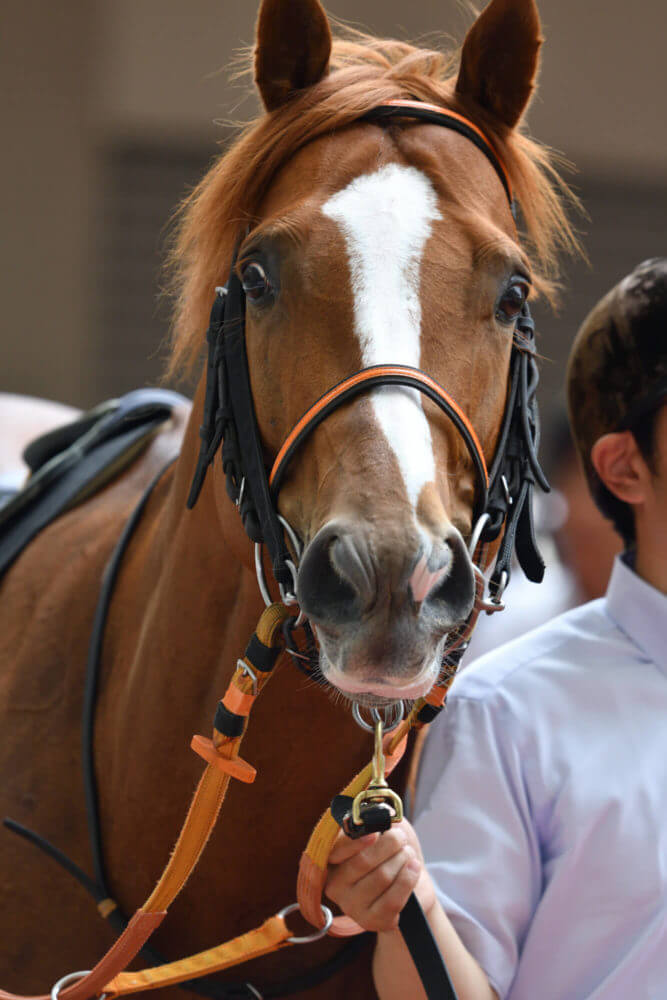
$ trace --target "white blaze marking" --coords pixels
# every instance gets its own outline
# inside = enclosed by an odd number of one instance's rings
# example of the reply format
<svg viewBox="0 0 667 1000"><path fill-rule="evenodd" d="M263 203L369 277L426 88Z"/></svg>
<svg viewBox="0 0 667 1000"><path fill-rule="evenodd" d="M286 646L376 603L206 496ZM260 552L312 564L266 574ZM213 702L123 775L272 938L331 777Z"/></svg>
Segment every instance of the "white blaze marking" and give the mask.
<svg viewBox="0 0 667 1000"><path fill-rule="evenodd" d="M435 190L426 176L414 167L390 164L373 173L356 178L323 205L322 212L338 224L343 233L349 258L354 302L355 329L361 345L362 365L399 364L420 367L421 308L419 291L421 257L434 220L440 219ZM401 387L382 387L372 391L372 405L381 427L397 458L411 504L415 507L423 484L435 480L435 466L430 429L423 410L420 391Z"/></svg>

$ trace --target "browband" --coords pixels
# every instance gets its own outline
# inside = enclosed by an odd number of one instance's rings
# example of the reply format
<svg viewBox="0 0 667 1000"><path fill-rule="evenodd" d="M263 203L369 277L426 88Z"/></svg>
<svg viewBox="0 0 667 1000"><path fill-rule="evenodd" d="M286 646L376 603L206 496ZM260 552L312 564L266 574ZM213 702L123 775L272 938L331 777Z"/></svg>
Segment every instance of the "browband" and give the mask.
<svg viewBox="0 0 667 1000"><path fill-rule="evenodd" d="M505 189L513 216L516 216L516 207L509 173L494 146L480 128L470 120L456 112L442 108L436 105L410 100L389 100L364 115L362 119L372 121L407 117L443 126L464 136L475 145L483 153L494 169Z"/></svg>

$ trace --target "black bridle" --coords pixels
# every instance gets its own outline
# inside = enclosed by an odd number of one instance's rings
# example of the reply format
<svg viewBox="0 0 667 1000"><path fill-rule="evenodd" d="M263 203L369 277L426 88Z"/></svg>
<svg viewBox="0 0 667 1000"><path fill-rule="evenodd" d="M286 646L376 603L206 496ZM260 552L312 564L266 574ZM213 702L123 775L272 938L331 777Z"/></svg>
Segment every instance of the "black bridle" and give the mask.
<svg viewBox="0 0 667 1000"><path fill-rule="evenodd" d="M253 542L267 545L274 575L283 593L295 589L294 567L277 509L278 491L288 463L297 448L324 418L350 397L351 392L334 394L327 407L319 409L296 436L271 485L267 471L252 395L245 340L245 293L233 263L226 287L217 289L207 333L208 361L200 453L188 500L188 508L195 506L208 468L220 448L228 495L238 507L246 533ZM470 441L469 423L446 391L423 373L400 366L379 366L376 377L368 378L353 391L367 391L376 385L399 384L428 394L447 415L463 437L477 473L478 489L474 513L477 539L482 545L496 540L505 527L490 582L491 595L498 601L510 577L513 551L528 579L540 583L545 567L537 547L532 516L532 493L535 482L546 492L549 487L538 460L539 422L535 393L539 378L535 357L534 324L526 303L516 323L511 355L508 392L503 420L490 473L485 478L486 464L477 440ZM491 143L472 122L457 114L417 102L397 101L372 109L363 119L374 122L396 118L421 120L455 130L469 139L483 152L503 184L514 215L515 206L508 174ZM369 368L355 375L374 374ZM437 388L429 391L426 381Z"/></svg>

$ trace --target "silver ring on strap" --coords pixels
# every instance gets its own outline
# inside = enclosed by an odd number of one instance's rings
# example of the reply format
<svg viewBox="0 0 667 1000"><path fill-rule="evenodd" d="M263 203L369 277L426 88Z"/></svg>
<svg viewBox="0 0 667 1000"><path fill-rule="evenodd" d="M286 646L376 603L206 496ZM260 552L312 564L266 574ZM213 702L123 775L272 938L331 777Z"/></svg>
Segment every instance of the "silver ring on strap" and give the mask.
<svg viewBox="0 0 667 1000"><path fill-rule="evenodd" d="M468 551L471 558L473 557L484 528L491 519L488 512L484 512L479 517L473 529L468 546Z"/></svg>
<svg viewBox="0 0 667 1000"><path fill-rule="evenodd" d="M291 944L306 944L314 942L326 936L333 922L333 913L326 905L320 904L323 916L325 917L325 923L323 927L317 930L312 934L307 936L295 937L294 936L287 938L287 942ZM300 909L300 903L293 903L283 908L276 916L283 918Z"/></svg>
<svg viewBox="0 0 667 1000"><path fill-rule="evenodd" d="M64 976L55 983L50 992L51 1000L59 1000L60 991L63 987L82 979L89 975L91 970L83 970L71 973ZM99 1000L105 1000L106 994L102 994Z"/></svg>
<svg viewBox="0 0 667 1000"><path fill-rule="evenodd" d="M279 584L280 599L287 605L298 605L296 594L297 580L297 567L301 557L302 547L300 539L290 524L282 515L278 515L278 519L286 533L295 555L296 563L290 559L284 560L292 577L292 592L287 592L283 586ZM255 543L254 552L255 570L259 588L264 602L267 607L273 602L269 591L262 560L262 543ZM300 608L296 622L295 627L302 625L306 618Z"/></svg>
<svg viewBox="0 0 667 1000"><path fill-rule="evenodd" d="M403 719L405 711L404 701L398 701L384 707L383 731L388 733L396 729ZM370 724L364 720L361 714L361 708L358 702L354 702L352 709L353 718L361 728L368 732L375 732L375 722L381 721L380 713L377 708L371 708L370 713L374 724Z"/></svg>

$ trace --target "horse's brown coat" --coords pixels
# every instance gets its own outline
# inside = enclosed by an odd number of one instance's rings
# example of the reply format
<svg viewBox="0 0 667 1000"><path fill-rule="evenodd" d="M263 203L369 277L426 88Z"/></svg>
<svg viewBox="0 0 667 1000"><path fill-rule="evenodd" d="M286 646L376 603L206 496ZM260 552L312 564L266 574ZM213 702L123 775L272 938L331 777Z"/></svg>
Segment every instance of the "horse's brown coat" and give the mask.
<svg viewBox="0 0 667 1000"><path fill-rule="evenodd" d="M105 850L112 891L127 912L143 903L168 857L202 763L187 749L192 732L209 733L215 705L261 611L249 543L226 493L218 459L193 512L185 510L185 501L196 458L203 400L201 384L184 435L181 457L156 488L124 559L107 626L96 728L96 754ZM381 162L412 163L431 177L449 222L435 230L422 269L422 367L443 381L470 415L490 455L503 408L510 337L493 324L494 294L504 274L522 261L502 186L484 157L462 137L428 125L386 131L360 124L314 141L289 158L272 180L254 221L271 230L284 255L284 299L271 318L248 317L249 351L258 416L267 451L274 454L295 419L324 389L358 365L351 336L351 307L340 237L316 209L329 192ZM90 870L80 776L79 729L86 648L103 565L143 488L178 444L186 417L182 416L153 442L141 461L95 498L59 519L31 545L2 583L0 613L3 811L47 836ZM201 949L249 928L293 899L298 857L312 824L336 791L369 756L369 742L342 707L285 663L254 710L243 754L260 772L254 786L232 785L219 826L199 866L155 939L170 958ZM33 848L4 833L0 855L0 985L19 991L43 991L66 972L91 966L112 938L84 891ZM305 539L341 506L400 550L405 499L390 456L376 440L367 400L361 399L332 415L300 453L281 498L281 508ZM473 484L461 445L444 417L425 401L436 444L439 479L420 498L421 516L436 526L446 517L468 530ZM338 950L338 942L327 941L308 949L292 949L229 976L263 983L281 979ZM308 995L320 998L373 996L368 959ZM494 0L491 10L526 13L537 32L532 0ZM378 90L412 98L413 89L378 72ZM508 160L519 188L530 167L518 148ZM260 38L260 64L267 67L284 39ZM224 277L225 255L201 265L213 281ZM481 93L471 48L467 80L470 100ZM262 92L271 107L281 80L262 79ZM306 20L319 17L318 4L291 2ZM214 235L202 230L199 251L217 253ZM498 75L498 86L517 90L510 65ZM532 68L520 63L521 94L532 84ZM228 217L224 238L229 244L239 216ZM202 300L210 297L201 274L194 283ZM473 45L487 50L491 42L478 30ZM479 120L491 121L494 108L478 109ZM413 69L416 91L430 87ZM496 64L489 49L483 65Z"/></svg>

